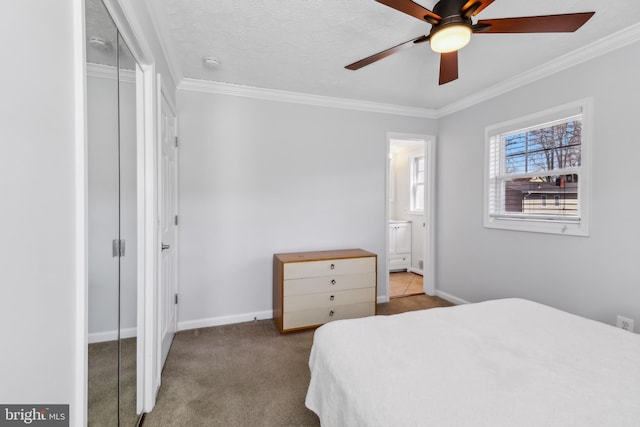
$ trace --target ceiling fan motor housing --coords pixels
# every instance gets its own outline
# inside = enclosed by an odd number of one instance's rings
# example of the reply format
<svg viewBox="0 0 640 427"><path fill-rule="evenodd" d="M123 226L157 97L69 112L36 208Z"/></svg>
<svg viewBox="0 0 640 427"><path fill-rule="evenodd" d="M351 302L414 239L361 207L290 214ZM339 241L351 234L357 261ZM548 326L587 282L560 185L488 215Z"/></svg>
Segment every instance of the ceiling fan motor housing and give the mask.
<svg viewBox="0 0 640 427"><path fill-rule="evenodd" d="M434 12L443 18L435 23L434 22L430 33L431 35L445 27L453 25L464 25L472 28L472 21L470 17L463 16L462 9L468 2L468 0L440 0L434 7Z"/></svg>

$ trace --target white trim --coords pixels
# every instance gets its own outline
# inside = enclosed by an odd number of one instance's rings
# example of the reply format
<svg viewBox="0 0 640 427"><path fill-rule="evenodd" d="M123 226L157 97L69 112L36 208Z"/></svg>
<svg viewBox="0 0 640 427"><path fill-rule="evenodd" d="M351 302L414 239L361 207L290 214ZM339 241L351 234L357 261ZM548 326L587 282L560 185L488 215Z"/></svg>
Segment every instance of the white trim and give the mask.
<svg viewBox="0 0 640 427"><path fill-rule="evenodd" d="M112 66L94 63L87 63L86 68L86 72L87 76L110 79L114 80L120 78L120 82L136 83L136 75L135 70L119 70L114 66Z"/></svg>
<svg viewBox="0 0 640 427"><path fill-rule="evenodd" d="M613 51L640 40L640 23L628 27L565 55L501 82L441 108L436 111L436 118L441 118L503 94L536 81Z"/></svg>
<svg viewBox="0 0 640 427"><path fill-rule="evenodd" d="M389 302L390 300L387 294L382 296L377 296L377 304L380 304Z"/></svg>
<svg viewBox="0 0 640 427"><path fill-rule="evenodd" d="M435 227L437 218L435 213L436 197L436 141L435 137L425 140L425 190L426 194L425 201L425 210L423 218L425 222L425 239L423 250L423 271L427 271L423 275L424 292L428 295L436 295L436 263L435 259L436 245Z"/></svg>
<svg viewBox="0 0 640 427"><path fill-rule="evenodd" d="M137 184L136 195L137 231L136 237L137 247L137 291L136 322L138 331L136 345L136 407L137 413L142 413L144 408L145 384L145 338L146 334L145 311L147 270L146 265L146 252L148 248L146 240L146 223L148 214L146 208L146 153L145 118L145 71L139 65L136 70L136 130L137 134L136 155L136 174Z"/></svg>
<svg viewBox="0 0 640 427"><path fill-rule="evenodd" d="M91 344L103 342L114 341L118 339L118 330L111 330L102 332L90 333L88 336L88 343ZM122 329L120 332L120 338L132 338L137 336L137 327L132 327L130 328Z"/></svg>
<svg viewBox="0 0 640 427"><path fill-rule="evenodd" d="M84 5L84 0L73 0L72 8L73 14L73 37L74 89L75 106L74 117L74 133L75 157L74 164L75 202L75 285L75 294L74 315L75 319L74 338L75 369L73 385L74 393L70 416L75 426L85 426L87 418L88 398L86 390L88 386L88 354L87 350L88 332L88 277L87 220L88 214L87 205L87 129L86 108L87 104L86 93L87 89L86 80L85 12Z"/></svg>
<svg viewBox="0 0 640 427"><path fill-rule="evenodd" d="M414 273L419 275L422 276L423 276L423 270L416 268L410 267L408 270L408 272Z"/></svg>
<svg viewBox="0 0 640 427"><path fill-rule="evenodd" d="M470 302L452 295L443 291L437 290L435 295L450 302L456 305L469 304L470 304Z"/></svg>
<svg viewBox="0 0 640 427"><path fill-rule="evenodd" d="M139 326L139 334L138 343L142 343L143 350L141 368L143 372L143 399L142 404L144 412L150 412L154 407L159 386L156 380L157 326L158 299L156 290L157 276L156 267L158 263L157 218L157 164L156 160L157 118L156 80L155 65L141 65L144 77L143 87L144 97L142 106L144 115L138 120L142 120L144 139L144 208L144 223L143 227L144 239L138 246L144 246L143 252L144 260L142 267L144 274L144 280L142 287L143 298L138 300L139 319L143 318L143 324Z"/></svg>
<svg viewBox="0 0 640 427"><path fill-rule="evenodd" d="M178 86L178 90L184 90L244 97L273 101L283 102L360 111L435 119L437 115L435 110L429 109L403 106L348 99L269 89L233 84L184 78Z"/></svg>
<svg viewBox="0 0 640 427"><path fill-rule="evenodd" d="M241 314L225 316L221 316L209 318L178 322L178 331L182 331L187 330L203 328L233 324L253 321L256 320L264 320L273 318L273 310L265 310L265 311L245 313Z"/></svg>

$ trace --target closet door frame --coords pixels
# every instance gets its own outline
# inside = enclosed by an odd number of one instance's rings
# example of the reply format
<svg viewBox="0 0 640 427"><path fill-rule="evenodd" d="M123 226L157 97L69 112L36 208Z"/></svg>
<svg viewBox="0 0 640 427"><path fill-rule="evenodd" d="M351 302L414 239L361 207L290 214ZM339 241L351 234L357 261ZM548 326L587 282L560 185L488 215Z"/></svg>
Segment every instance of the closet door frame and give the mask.
<svg viewBox="0 0 640 427"><path fill-rule="evenodd" d="M158 345L155 330L157 326L158 300L155 288L158 261L157 196L158 181L157 158L157 90L160 86L160 80L157 74L151 49L145 34L130 23L129 17L136 15L128 4L119 0L102 0L139 66L136 76L137 142L137 176L138 184L137 207L138 270L137 334L137 412L142 413L151 411L155 404L159 385L157 374L160 368L157 364ZM75 396L71 410L75 425L87 425L88 347L88 249L87 228L88 221L87 198L88 183L87 166L87 124L86 120L87 98L85 37L85 0L72 0L74 27L73 35L76 103L75 137L76 157L74 174L76 185L75 207L76 215L76 265L75 342L76 368L74 382Z"/></svg>

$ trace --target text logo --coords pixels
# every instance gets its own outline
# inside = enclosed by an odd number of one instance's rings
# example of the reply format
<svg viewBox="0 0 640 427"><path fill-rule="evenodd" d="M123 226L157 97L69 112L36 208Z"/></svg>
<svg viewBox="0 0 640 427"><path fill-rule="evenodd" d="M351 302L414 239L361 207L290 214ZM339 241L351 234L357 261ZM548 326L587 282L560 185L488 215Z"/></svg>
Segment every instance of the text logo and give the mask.
<svg viewBox="0 0 640 427"><path fill-rule="evenodd" d="M30 426L47 427L69 427L69 404L59 405L35 405L29 404L27 405L0 405L0 427Z"/></svg>

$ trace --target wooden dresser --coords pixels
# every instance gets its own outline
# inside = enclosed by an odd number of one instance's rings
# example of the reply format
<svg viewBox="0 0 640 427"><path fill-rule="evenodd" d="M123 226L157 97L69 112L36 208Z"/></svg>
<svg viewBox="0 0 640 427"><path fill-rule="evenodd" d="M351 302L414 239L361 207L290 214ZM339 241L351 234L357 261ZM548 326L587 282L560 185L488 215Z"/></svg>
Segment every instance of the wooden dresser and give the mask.
<svg viewBox="0 0 640 427"><path fill-rule="evenodd" d="M376 315L377 285L377 255L360 249L288 253L275 254L273 261L273 302L274 320L281 333L316 327L332 320Z"/></svg>

